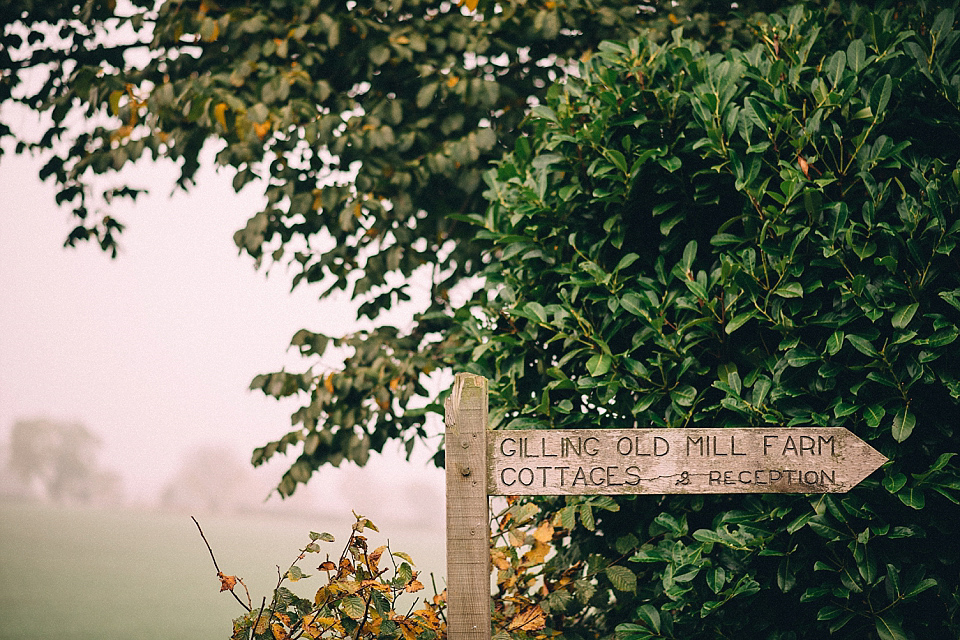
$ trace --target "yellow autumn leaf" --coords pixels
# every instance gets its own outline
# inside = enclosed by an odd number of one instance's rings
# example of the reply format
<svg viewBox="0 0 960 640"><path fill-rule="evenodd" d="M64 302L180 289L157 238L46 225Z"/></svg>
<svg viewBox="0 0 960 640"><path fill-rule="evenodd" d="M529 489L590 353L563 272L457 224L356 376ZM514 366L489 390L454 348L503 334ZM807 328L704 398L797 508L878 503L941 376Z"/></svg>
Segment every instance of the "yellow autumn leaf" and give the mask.
<svg viewBox="0 0 960 640"><path fill-rule="evenodd" d="M303 617L304 626L303 624L304 635L310 638L319 638L327 631L331 630L342 632L343 628L339 623L336 618L329 616L321 616L317 613Z"/></svg>
<svg viewBox="0 0 960 640"><path fill-rule="evenodd" d="M407 619L401 619L394 619L400 629L403 636L404 640L417 640L417 634L419 630L419 625L414 621Z"/></svg>
<svg viewBox="0 0 960 640"><path fill-rule="evenodd" d="M422 618L426 624L424 625L431 629L436 630L440 627L440 620L437 615L432 609L426 608L415 610L412 615Z"/></svg>
<svg viewBox="0 0 960 640"><path fill-rule="evenodd" d="M227 123L225 117L227 106L225 103L221 102L214 106L213 112L216 120L225 130L228 129Z"/></svg>
<svg viewBox="0 0 960 640"><path fill-rule="evenodd" d="M119 111L119 101L126 93L125 91L117 89L110 93L109 100L109 104L112 115L118 115Z"/></svg>
<svg viewBox="0 0 960 640"><path fill-rule="evenodd" d="M361 589L381 587L386 586L375 579L364 579L359 582Z"/></svg>
<svg viewBox="0 0 960 640"><path fill-rule="evenodd" d="M548 545L536 540L532 549L524 554L522 558L522 564L528 566L540 564L544 562L546 556L552 548Z"/></svg>
<svg viewBox="0 0 960 640"><path fill-rule="evenodd" d="M533 536L535 540L545 543L549 543L552 539L554 531L554 527L549 520L544 520L537 528L534 533Z"/></svg>
<svg viewBox="0 0 960 640"><path fill-rule="evenodd" d="M493 549L491 552L491 560L493 564L497 569L503 570L510 569L511 563L506 554L502 549Z"/></svg>
<svg viewBox="0 0 960 640"><path fill-rule="evenodd" d="M477 8L479 0L458 0L458 6L466 6L468 10L473 11Z"/></svg>
<svg viewBox="0 0 960 640"><path fill-rule="evenodd" d="M328 393L334 393L333 378L333 374L331 373L326 376L324 380L324 387Z"/></svg>
<svg viewBox="0 0 960 640"><path fill-rule="evenodd" d="M343 581L339 583L340 586L343 592L351 595L356 593L361 590L362 587L361 582L353 580L355 581Z"/></svg>

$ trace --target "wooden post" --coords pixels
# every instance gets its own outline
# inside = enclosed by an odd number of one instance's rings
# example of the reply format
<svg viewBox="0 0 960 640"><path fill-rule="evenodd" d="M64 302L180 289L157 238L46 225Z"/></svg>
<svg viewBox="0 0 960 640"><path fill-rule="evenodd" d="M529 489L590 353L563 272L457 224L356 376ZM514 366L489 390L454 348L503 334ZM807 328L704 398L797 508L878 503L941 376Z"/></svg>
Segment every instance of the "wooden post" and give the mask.
<svg viewBox="0 0 960 640"><path fill-rule="evenodd" d="M448 640L489 640L491 636L490 613L490 569L487 476L487 448L486 439L488 404L487 378L470 374L457 374L451 396L446 401L445 412L447 556Z"/></svg>

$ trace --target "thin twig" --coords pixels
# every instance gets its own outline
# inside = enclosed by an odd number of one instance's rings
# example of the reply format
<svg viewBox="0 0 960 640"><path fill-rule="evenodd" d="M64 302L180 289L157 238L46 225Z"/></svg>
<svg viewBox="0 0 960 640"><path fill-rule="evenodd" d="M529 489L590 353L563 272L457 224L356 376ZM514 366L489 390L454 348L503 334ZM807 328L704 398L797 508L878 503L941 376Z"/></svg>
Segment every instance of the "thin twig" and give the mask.
<svg viewBox="0 0 960 640"><path fill-rule="evenodd" d="M370 586L364 609L363 616L357 629L353 640L358 640L364 626L368 618L369 610L373 595L373 588ZM372 572L367 547L365 544L363 550L364 561L366 564L367 574L372 574Z"/></svg>
<svg viewBox="0 0 960 640"><path fill-rule="evenodd" d="M431 572L430 575L434 593L435 596L439 596L436 583L435 574ZM437 611L440 616L444 622L447 622L445 614L443 609L438 604L438 609Z"/></svg>
<svg viewBox="0 0 960 640"><path fill-rule="evenodd" d="M266 598L264 596L262 602L259 612L256 620L251 628L251 640L254 636L256 632L256 629L258 625L265 607Z"/></svg>
<svg viewBox="0 0 960 640"><path fill-rule="evenodd" d="M194 516L190 516L196 525L201 536L207 547L217 573L218 577L222 581L224 575L221 570L220 570L211 547L205 536L199 523ZM231 594L248 612L252 610L252 606L245 604L233 590L229 589ZM243 585L246 591L246 585L238 579L239 582ZM247 591L248 595L249 600L249 591Z"/></svg>

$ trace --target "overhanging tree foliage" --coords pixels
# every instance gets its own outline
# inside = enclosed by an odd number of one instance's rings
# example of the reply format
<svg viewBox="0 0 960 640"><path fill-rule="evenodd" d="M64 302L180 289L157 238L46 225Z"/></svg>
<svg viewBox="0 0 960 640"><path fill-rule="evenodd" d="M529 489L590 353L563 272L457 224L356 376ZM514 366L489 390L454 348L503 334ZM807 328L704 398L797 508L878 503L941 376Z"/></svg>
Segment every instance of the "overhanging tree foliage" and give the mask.
<svg viewBox="0 0 960 640"><path fill-rule="evenodd" d="M960 488L956 414L960 391L960 54L954 12L922 6L873 12L852 6L827 12L798 6L759 21L753 46L712 54L678 32L667 42L606 43L580 70L580 78L552 88L545 103L532 109L530 135L487 176L490 210L472 217L487 257L486 294L458 314L468 336L461 359L467 369L489 377L495 428L802 425L845 426L890 458L883 469L847 495L573 497L542 499L534 523L549 526L558 554L542 566L543 583L525 581L537 570L509 544L496 550L502 596L525 590L549 612L549 626L570 638L615 635L619 638L815 638L946 639L960 636L960 546L955 542Z"/></svg>
<svg viewBox="0 0 960 640"><path fill-rule="evenodd" d="M263 188L264 205L235 236L239 248L260 261L288 264L294 285L318 282L324 294L343 289L358 299L360 314L371 318L408 299L407 280L415 271L432 285L429 305L411 330L382 329L335 340L354 351L343 371L278 372L258 377L252 385L275 397L300 394L306 399L290 433L254 453L256 464L293 445L304 451L280 484L281 494L289 494L321 464L349 459L363 463L370 448L380 450L388 439L399 439L409 447L425 433L423 406L430 403L420 378L427 372L453 363L449 340L455 341L448 290L482 268L470 228L455 216L484 210L480 173L512 145L528 105L573 63L607 37L625 39L644 32L659 40L677 25L719 50L747 32L726 1L634 2L627 0L481 3L485 17L440 0L127 1L13 0L0 6L0 105L18 104L45 115L47 129L34 137L0 121L0 136L14 136L18 151L38 152L47 160L40 176L58 183L57 203L72 207L78 222L67 243L93 240L112 253L124 224L110 214L109 203L117 197L135 197L142 191L118 172L137 161L171 160L180 166L179 186L189 189L207 150L216 151L216 163L232 174L234 188ZM331 340L305 329L293 336L293 343L312 364ZM747 13L766 3L755 0L739 5ZM17 122L5 109L3 120Z"/></svg>
<svg viewBox="0 0 960 640"><path fill-rule="evenodd" d="M188 188L206 141L219 143L218 162L235 172L237 189L259 177L267 202L236 239L255 258L297 264L296 281L321 281L359 296L371 318L407 295L387 277L432 268L433 297L411 333L388 328L339 340L356 351L341 373L267 374L254 382L269 395L306 395L292 432L255 454L257 462L294 445L304 449L279 488L289 494L321 463L363 458L393 437L409 443L424 432L422 375L438 366L466 367L492 378L499 428L532 426L842 424L892 458L878 479L843 497L663 498L542 500L539 541L570 539L544 569L549 624L570 637L617 634L626 637L884 638L957 638L957 546L951 537L958 489L953 411L960 395L957 337L960 297L957 242L959 58L953 13L910 4L880 11L814 5L739 23L718 3L664 3L665 10L625 2L485 3L485 21L438 2L133 3L14 2L4 4L1 98L49 114L53 126L31 148L54 155L45 168L81 220L70 241L92 238L111 251L120 225L94 201L137 193L121 183L103 188L104 177L144 155L176 160ZM488 287L459 309L451 307L448 291L465 277L483 272ZM579 80L545 91L554 74L589 51ZM308 359L322 353L330 339L304 330L292 340ZM516 149L488 179L489 212L480 197L480 171L505 148ZM530 96L540 97L528 138L516 138ZM36 68L51 73L38 90L16 83ZM511 580L507 549L501 584L515 597L527 584ZM604 37L627 39L650 26L649 40L599 46Z"/></svg>

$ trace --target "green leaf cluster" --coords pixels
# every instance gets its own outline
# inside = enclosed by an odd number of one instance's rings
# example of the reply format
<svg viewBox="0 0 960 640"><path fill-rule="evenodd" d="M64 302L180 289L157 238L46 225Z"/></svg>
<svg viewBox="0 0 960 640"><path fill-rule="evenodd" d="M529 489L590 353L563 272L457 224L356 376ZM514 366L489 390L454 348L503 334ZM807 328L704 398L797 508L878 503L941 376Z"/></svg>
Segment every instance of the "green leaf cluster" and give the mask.
<svg viewBox="0 0 960 640"><path fill-rule="evenodd" d="M577 523L567 515L569 499L545 498L539 504L570 536L544 569L545 584L594 576L599 562L626 556L637 586L616 568L589 601L550 609L550 626L568 637L677 638L953 638L960 634L960 551L953 537L960 487L954 414L960 397L960 138L960 35L953 10L927 5L881 9L800 5L757 19L750 45L715 53L678 31L667 41L607 42L528 114L526 134L485 178L490 209L472 218L487 264L484 291L461 317L469 336L465 369L489 377L494 428L707 427L781 425L845 426L890 458L889 464L846 496L690 496L617 498L620 508Z"/></svg>
<svg viewBox="0 0 960 640"><path fill-rule="evenodd" d="M76 225L66 244L93 241L114 255L123 225L109 210L116 198L135 198L146 190L128 181L127 167L168 161L179 167L178 187L189 190L203 165L212 164L232 178L233 188L262 193L262 206L233 237L239 249L260 264L288 273L293 286L315 286L319 297L344 291L356 301L360 316L376 323L371 331L341 338L335 345L351 356L337 372L317 363L329 340L307 328L292 337L305 362L302 370L272 372L256 378L252 386L271 396L300 396L302 405L293 417L293 430L254 452L255 464L293 447L301 451L278 489L287 496L321 464L366 460L367 452L395 439L408 448L428 434L423 415L440 407L421 384L434 369L452 367L459 356L461 323L454 319L460 288L485 267L468 218L484 210L482 173L515 142L528 107L605 39L644 36L660 41L678 27L719 51L750 33L724 0L649 1L483 2L482 16L446 0L273 0L266 2L191 0L112 2L11 0L0 7L0 140L16 140L15 152L33 152L45 159L41 177L55 182L58 203L74 211ZM379 317L383 311L404 305L418 315L411 330L397 331ZM43 116L45 131L25 130L23 108ZM430 290L421 307L409 303L416 287ZM740 2L745 14L772 3L768 0Z"/></svg>

